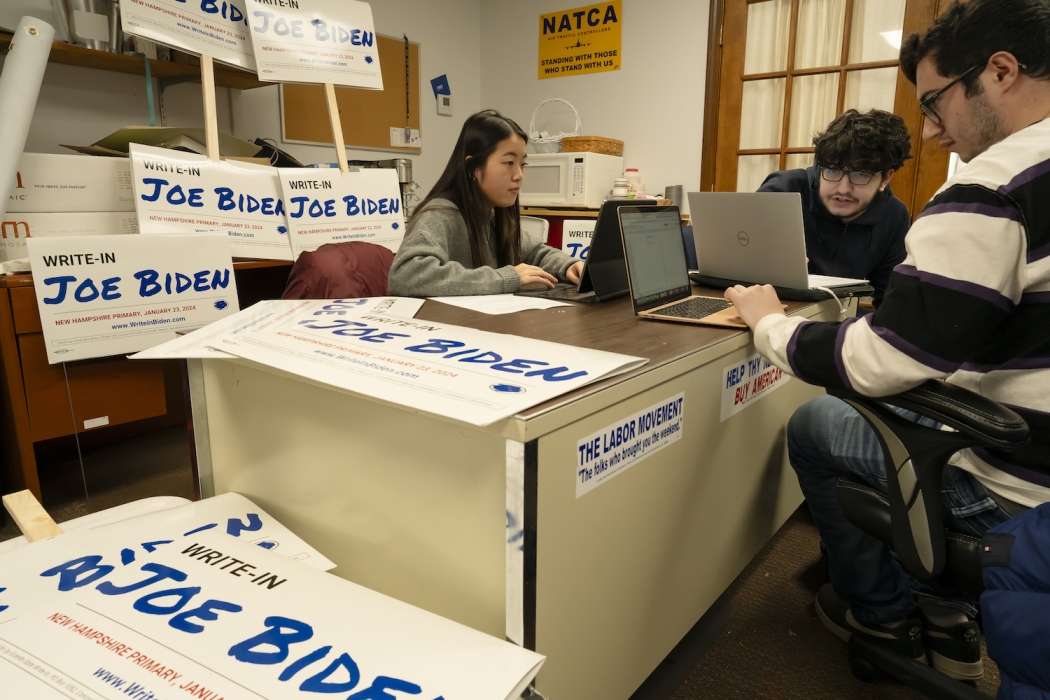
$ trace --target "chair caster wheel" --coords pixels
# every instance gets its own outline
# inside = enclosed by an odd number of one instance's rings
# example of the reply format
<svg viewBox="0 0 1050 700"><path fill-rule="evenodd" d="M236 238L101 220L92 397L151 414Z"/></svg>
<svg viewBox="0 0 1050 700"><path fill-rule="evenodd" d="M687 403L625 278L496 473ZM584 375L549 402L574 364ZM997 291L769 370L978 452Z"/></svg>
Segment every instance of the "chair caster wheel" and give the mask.
<svg viewBox="0 0 1050 700"><path fill-rule="evenodd" d="M851 655L850 662L851 670L854 677L858 680L865 683L875 683L883 679L884 675L882 671L870 662L865 659Z"/></svg>

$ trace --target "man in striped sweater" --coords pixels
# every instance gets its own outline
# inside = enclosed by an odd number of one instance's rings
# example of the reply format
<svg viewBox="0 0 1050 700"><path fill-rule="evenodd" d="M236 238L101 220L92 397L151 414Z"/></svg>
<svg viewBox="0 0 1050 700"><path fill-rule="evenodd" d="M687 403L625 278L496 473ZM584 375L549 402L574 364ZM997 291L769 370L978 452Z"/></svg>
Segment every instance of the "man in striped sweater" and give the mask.
<svg viewBox="0 0 1050 700"><path fill-rule="evenodd" d="M893 270L884 300L874 315L839 323L815 323L785 316L771 287L732 288L725 293L754 332L756 346L768 361L812 384L848 388L869 396L893 395L933 378L944 378L1009 406L1029 423L1033 441L1026 450L1008 455L980 449L958 452L945 470L942 494L951 527L979 535L1012 515L1050 500L1050 478L1037 467L1050 468L1050 40L1050 0L971 0L953 3L925 32L910 35L901 49L901 68L915 86L925 116L923 138L959 154L966 165L940 189L906 235L907 259ZM824 396L801 407L787 426L790 458L828 551L831 582L816 594L818 617L841 638L863 633L961 679L982 675L978 631L969 602L933 599L900 569L884 544L845 521L834 494L838 476L852 472L885 491L885 472L876 436L858 414L838 399Z"/></svg>

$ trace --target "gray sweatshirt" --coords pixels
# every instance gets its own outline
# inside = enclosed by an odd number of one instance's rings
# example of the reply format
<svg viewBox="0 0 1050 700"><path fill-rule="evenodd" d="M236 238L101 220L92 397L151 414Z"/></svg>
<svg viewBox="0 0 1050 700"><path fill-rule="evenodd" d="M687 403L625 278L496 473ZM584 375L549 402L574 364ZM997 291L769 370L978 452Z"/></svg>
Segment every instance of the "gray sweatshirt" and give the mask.
<svg viewBox="0 0 1050 700"><path fill-rule="evenodd" d="M389 273L388 290L391 295L421 297L494 294L518 292L521 286L520 277L512 265L496 268L485 265L477 268L473 265L467 225L455 204L448 200L437 198L413 215ZM523 230L521 242L524 263L536 266L564 281L567 269L576 261L569 255L546 245L536 237L527 235ZM495 232L491 231L487 241L487 259L494 262L497 258Z"/></svg>

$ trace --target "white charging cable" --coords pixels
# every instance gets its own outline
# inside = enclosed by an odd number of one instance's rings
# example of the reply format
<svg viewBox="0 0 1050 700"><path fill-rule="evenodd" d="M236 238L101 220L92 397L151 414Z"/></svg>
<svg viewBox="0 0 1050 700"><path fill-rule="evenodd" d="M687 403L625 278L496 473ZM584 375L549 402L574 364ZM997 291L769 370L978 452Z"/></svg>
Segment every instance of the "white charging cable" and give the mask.
<svg viewBox="0 0 1050 700"><path fill-rule="evenodd" d="M841 318L845 318L847 311L836 294L826 287L817 287L815 288L825 292L831 296L836 302L839 308L840 316Z"/></svg>

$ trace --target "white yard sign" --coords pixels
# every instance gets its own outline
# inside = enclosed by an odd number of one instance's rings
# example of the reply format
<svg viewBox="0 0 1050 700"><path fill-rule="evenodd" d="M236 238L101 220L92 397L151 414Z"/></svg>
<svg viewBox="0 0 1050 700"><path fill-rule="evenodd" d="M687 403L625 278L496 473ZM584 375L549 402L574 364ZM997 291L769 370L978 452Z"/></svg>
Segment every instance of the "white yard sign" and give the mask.
<svg viewBox="0 0 1050 700"><path fill-rule="evenodd" d="M325 244L357 240L384 246L396 252L403 238L405 226L397 174L394 169L364 169L358 172L341 173L337 170L321 169L279 169L287 209L293 253L296 258L301 252L312 251Z"/></svg>
<svg viewBox="0 0 1050 700"><path fill-rule="evenodd" d="M212 346L230 354L363 395L481 426L487 425L595 381L640 367L645 359L378 313L359 314L346 304L331 303L317 309L303 310L264 330L212 340Z"/></svg>
<svg viewBox="0 0 1050 700"><path fill-rule="evenodd" d="M176 331L191 331L239 310L230 250L225 237L212 234L176 238L134 235L28 239L28 249L49 364L135 352L174 338Z"/></svg>
<svg viewBox="0 0 1050 700"><path fill-rule="evenodd" d="M213 161L204 156L165 149L131 144L131 155L136 207L140 234L222 233L228 237L231 253L235 257L292 260L285 209L277 168L227 161Z"/></svg>
<svg viewBox="0 0 1050 700"><path fill-rule="evenodd" d="M207 54L219 61L252 71L257 70L252 51L251 39L243 0L122 0L120 4L121 24L124 32L196 54Z"/></svg>
<svg viewBox="0 0 1050 700"><path fill-rule="evenodd" d="M562 245L561 249L575 259L586 261L594 231L597 220L566 220L563 225Z"/></svg>
<svg viewBox="0 0 1050 700"><path fill-rule="evenodd" d="M729 418L786 383L791 377L763 359L758 353L738 363L724 368L722 374L720 423Z"/></svg>
<svg viewBox="0 0 1050 700"><path fill-rule="evenodd" d="M132 359L230 358L234 356L211 347L212 343L223 337L233 337L244 333L263 330L301 311L313 312L335 304L358 313L373 311L388 313L408 318L414 317L425 300L421 299L400 297L375 297L340 300L269 300L261 301L246 309L179 338L135 354Z"/></svg>
<svg viewBox="0 0 1050 700"><path fill-rule="evenodd" d="M684 426L684 393L679 393L612 424L578 441L577 450L576 497L581 497L656 452L681 439Z"/></svg>
<svg viewBox="0 0 1050 700"><path fill-rule="evenodd" d="M91 530L79 530L0 555L0 684L5 698L108 700L166 698L305 700L318 697L399 698L482 700L517 698L544 661L539 655L250 544L251 532L232 538L228 529L253 530L251 517L214 520L213 527L179 528L177 509L139 517Z"/></svg>
<svg viewBox="0 0 1050 700"><path fill-rule="evenodd" d="M381 90L383 86L371 8L367 3L353 0L245 0L260 80L278 82L323 83Z"/></svg>

